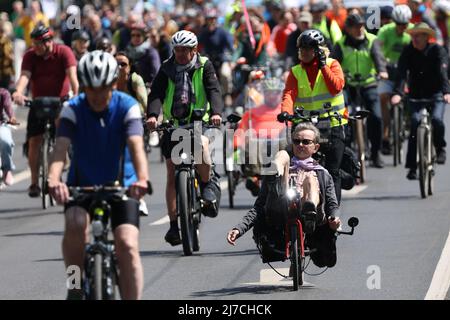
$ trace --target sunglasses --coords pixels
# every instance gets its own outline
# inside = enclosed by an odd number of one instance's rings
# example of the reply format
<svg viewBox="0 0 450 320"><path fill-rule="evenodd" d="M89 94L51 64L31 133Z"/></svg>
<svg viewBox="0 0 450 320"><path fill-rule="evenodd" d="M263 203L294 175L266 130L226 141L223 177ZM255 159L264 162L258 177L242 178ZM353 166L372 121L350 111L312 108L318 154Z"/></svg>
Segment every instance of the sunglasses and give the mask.
<svg viewBox="0 0 450 320"><path fill-rule="evenodd" d="M310 145L314 143L314 141L309 139L292 139L293 144L296 145L301 145L299 144L306 145Z"/></svg>

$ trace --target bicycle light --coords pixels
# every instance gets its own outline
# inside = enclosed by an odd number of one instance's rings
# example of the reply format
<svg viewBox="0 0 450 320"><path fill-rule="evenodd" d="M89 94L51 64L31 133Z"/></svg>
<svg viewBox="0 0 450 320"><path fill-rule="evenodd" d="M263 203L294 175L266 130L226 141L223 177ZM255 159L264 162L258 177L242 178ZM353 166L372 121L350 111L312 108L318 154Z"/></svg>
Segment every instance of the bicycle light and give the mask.
<svg viewBox="0 0 450 320"><path fill-rule="evenodd" d="M94 214L98 216L103 216L104 214L104 210L101 208L97 208L94 210Z"/></svg>
<svg viewBox="0 0 450 320"><path fill-rule="evenodd" d="M293 200L295 198L296 194L296 190L292 188L291 188L289 189L288 189L286 194L289 200Z"/></svg>
<svg viewBox="0 0 450 320"><path fill-rule="evenodd" d="M184 160L183 161L187 159L187 157L188 157L186 153L181 153L180 158L182 159L180 160Z"/></svg>
<svg viewBox="0 0 450 320"><path fill-rule="evenodd" d="M102 221L98 220L96 220L92 222L92 231L94 236L96 237L100 237L102 235L103 231L103 225Z"/></svg>

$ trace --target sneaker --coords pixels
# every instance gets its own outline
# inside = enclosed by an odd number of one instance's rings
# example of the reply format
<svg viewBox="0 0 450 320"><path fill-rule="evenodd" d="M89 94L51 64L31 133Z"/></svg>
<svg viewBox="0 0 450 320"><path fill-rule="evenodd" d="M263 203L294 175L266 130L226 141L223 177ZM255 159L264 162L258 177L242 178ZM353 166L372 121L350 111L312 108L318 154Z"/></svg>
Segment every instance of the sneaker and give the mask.
<svg viewBox="0 0 450 320"><path fill-rule="evenodd" d="M159 137L158 132L154 131L150 133L150 137L149 142L150 146L155 147L159 145Z"/></svg>
<svg viewBox="0 0 450 320"><path fill-rule="evenodd" d="M11 171L3 171L3 181L6 186L9 186L13 184L14 183L14 179Z"/></svg>
<svg viewBox="0 0 450 320"><path fill-rule="evenodd" d="M417 178L417 174L415 169L410 169L408 172L407 176L406 176L408 180L416 180Z"/></svg>
<svg viewBox="0 0 450 320"><path fill-rule="evenodd" d="M218 210L216 201L212 202L207 202L205 201L202 209L202 213L206 216L212 218L213 218L217 217L218 213Z"/></svg>
<svg viewBox="0 0 450 320"><path fill-rule="evenodd" d="M258 196L260 190L259 183L259 179L255 177L249 177L251 178L247 178L246 181L245 187L249 190L251 191L251 192L254 197Z"/></svg>
<svg viewBox="0 0 450 320"><path fill-rule="evenodd" d="M384 164L379 155L378 155L373 158L372 158L371 162L371 166L375 168L379 168L380 169L384 167Z"/></svg>
<svg viewBox="0 0 450 320"><path fill-rule="evenodd" d="M145 199L140 199L139 203L140 201L139 208L140 216L148 216L149 212L148 214L148 209L145 201L143 200Z"/></svg>
<svg viewBox="0 0 450 320"><path fill-rule="evenodd" d="M31 184L28 189L28 193L29 197L33 198L40 197L41 193L41 190L39 186L34 184Z"/></svg>
<svg viewBox="0 0 450 320"><path fill-rule="evenodd" d="M439 164L445 164L446 160L446 153L445 149L442 148L437 150L436 162Z"/></svg>
<svg viewBox="0 0 450 320"><path fill-rule="evenodd" d="M389 140L383 140L382 145L381 151L383 155L392 155L392 150L391 145Z"/></svg>
<svg viewBox="0 0 450 320"><path fill-rule="evenodd" d="M181 239L180 235L179 230L174 228L170 228L166 234L164 240L173 246L176 246L181 244Z"/></svg>

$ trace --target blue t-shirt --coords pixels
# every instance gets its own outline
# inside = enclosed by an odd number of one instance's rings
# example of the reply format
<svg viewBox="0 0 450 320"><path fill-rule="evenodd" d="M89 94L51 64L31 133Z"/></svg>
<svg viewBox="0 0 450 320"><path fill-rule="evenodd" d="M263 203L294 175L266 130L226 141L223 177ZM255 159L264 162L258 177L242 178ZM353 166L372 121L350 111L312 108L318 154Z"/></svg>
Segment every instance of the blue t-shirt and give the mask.
<svg viewBox="0 0 450 320"><path fill-rule="evenodd" d="M104 112L96 113L90 109L84 93L68 101L61 112L61 121L57 136L64 136L70 138L73 149L73 155L67 182L68 185L85 186L99 185L118 180L120 172L122 170L123 177L122 184L128 186L137 180L137 178L126 143L129 136L136 135L142 135L143 129L140 109L136 100L125 93L114 91L108 107ZM121 162L124 166L120 168Z"/></svg>

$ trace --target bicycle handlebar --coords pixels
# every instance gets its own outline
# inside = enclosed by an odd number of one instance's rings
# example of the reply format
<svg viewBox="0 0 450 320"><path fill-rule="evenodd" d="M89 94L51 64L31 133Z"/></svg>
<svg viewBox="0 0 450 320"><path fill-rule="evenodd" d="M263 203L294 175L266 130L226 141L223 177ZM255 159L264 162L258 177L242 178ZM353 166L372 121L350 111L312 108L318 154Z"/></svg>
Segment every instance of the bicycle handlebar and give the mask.
<svg viewBox="0 0 450 320"><path fill-rule="evenodd" d="M62 107L61 106L63 102L63 99L59 97L43 96L45 97L38 97L32 100L26 99L24 105L26 107L33 107L38 106L56 108Z"/></svg>

